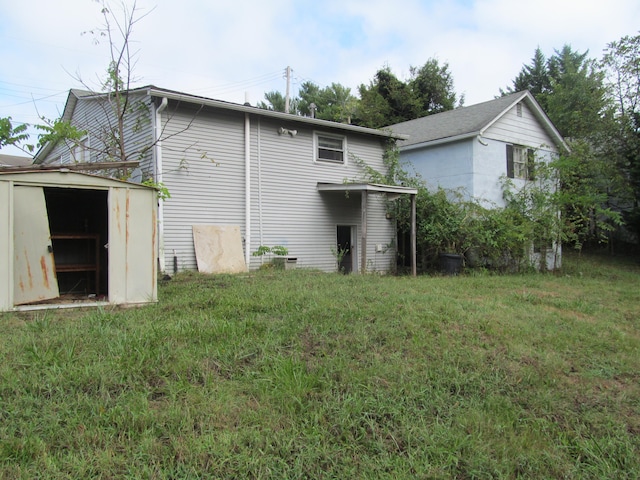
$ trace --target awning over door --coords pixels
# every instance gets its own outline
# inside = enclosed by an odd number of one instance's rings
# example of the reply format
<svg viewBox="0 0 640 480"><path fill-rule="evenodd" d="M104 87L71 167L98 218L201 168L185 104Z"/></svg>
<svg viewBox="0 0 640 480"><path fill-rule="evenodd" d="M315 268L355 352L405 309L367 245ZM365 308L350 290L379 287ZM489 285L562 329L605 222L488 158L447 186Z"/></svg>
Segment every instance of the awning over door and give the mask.
<svg viewBox="0 0 640 480"><path fill-rule="evenodd" d="M317 185L319 192L357 192L361 193L362 203L361 254L361 271L365 273L367 262L366 254L367 236L367 215L368 193L384 193L392 200L397 198L402 195L409 195L411 199L411 261L412 275L416 276L417 272L416 261L416 198L418 191L417 189L408 187L367 183L325 183L319 182Z"/></svg>

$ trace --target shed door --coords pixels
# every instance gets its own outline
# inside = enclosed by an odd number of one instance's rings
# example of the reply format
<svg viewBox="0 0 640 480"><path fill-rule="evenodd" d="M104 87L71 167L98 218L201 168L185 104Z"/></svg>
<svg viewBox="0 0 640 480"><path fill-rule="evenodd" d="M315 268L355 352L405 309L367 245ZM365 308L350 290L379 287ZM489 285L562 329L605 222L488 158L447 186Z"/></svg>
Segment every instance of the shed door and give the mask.
<svg viewBox="0 0 640 480"><path fill-rule="evenodd" d="M35 302L58 297L59 293L54 264L54 258L52 252L48 218L43 187L14 186L14 304L16 305Z"/></svg>

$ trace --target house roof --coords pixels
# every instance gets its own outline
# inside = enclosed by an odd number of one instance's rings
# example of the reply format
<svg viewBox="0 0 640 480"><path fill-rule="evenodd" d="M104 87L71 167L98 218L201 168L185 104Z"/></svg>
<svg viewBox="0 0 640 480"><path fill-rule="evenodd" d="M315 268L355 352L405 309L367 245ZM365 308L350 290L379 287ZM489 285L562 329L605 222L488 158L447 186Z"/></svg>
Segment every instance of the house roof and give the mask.
<svg viewBox="0 0 640 480"><path fill-rule="evenodd" d="M529 107L544 129L558 146L568 150L567 146L562 137L533 96L529 91L523 91L504 96L493 100L432 115L396 124L389 127L395 133L409 136L409 138L399 143L401 149L451 142L481 135L507 112L520 102L525 102Z"/></svg>
<svg viewBox="0 0 640 480"><path fill-rule="evenodd" d="M319 127L335 129L386 138L393 138L400 139L407 138L403 135L394 133L389 129L375 129L348 124L274 111L260 108L246 104L240 104L197 96L152 86L148 86L137 90L148 90L149 95L157 97L166 97L170 100L183 101L199 105L209 106L219 108L279 119L285 121L314 125Z"/></svg>
<svg viewBox="0 0 640 480"><path fill-rule="evenodd" d="M129 90L132 93L142 93L154 97L160 98L197 105L223 109L278 119L282 121L300 123L321 128L357 133L383 138L405 139L404 134L396 133L389 129L374 129L353 125L290 114L263 109L247 104L240 104L203 97L149 85ZM95 92L78 89L70 89L61 120L70 121L79 99L103 98L107 93ZM46 144L35 155L36 162L43 158L55 145Z"/></svg>

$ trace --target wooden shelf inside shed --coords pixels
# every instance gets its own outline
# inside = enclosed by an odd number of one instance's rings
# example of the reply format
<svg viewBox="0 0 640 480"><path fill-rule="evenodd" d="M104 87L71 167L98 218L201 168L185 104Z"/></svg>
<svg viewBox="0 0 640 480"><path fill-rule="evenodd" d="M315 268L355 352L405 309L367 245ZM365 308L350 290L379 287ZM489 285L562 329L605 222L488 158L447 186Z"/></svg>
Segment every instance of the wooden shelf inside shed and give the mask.
<svg viewBox="0 0 640 480"><path fill-rule="evenodd" d="M55 264L56 274L70 272L87 272L87 274L93 273L95 291L96 295L100 293L100 235L91 233L56 233L51 235L52 244Z"/></svg>

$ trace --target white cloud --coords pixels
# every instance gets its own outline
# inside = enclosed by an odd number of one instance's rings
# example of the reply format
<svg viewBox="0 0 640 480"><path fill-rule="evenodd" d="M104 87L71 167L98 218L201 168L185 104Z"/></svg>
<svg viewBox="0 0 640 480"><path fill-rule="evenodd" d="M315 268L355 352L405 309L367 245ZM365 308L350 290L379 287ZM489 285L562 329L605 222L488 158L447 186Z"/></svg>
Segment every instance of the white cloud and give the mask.
<svg viewBox="0 0 640 480"><path fill-rule="evenodd" d="M457 92L466 94L466 105L488 100L509 84L525 63L529 63L537 45L549 56L566 42L579 51L590 50L590 57L600 57L606 44L623 36L637 34L640 3L635 0L540 0L536 2L515 2L511 0L460 0L456 1L414 0L332 0L317 2L298 0L181 0L137 0L141 12L151 12L134 28L133 39L139 54L135 72L140 85L149 84L242 103L246 89L254 103L261 100L265 91L285 89L284 70L288 64L294 71L295 85L307 79L324 86L336 81L355 91L359 84L369 82L379 68L387 65L401 78L407 77L410 66L421 66L432 56L451 67ZM68 88L81 86L69 75L78 72L90 83L106 70L107 60L106 44L94 46L89 36L79 34L102 24L98 3L87 0L31 0L27 2L0 0L0 55L4 62L0 81L0 117L10 115L17 121L37 121L37 115L31 99L55 95L37 102L39 113L52 117L63 107Z"/></svg>

